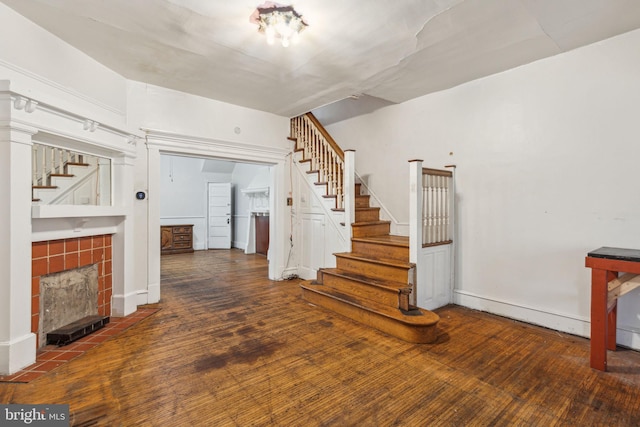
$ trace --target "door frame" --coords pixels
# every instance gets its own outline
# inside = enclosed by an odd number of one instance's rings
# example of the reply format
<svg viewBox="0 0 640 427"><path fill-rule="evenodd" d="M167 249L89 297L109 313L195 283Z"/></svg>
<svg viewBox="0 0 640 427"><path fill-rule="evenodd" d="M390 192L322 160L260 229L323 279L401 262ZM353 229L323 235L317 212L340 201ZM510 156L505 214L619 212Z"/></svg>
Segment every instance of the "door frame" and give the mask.
<svg viewBox="0 0 640 427"><path fill-rule="evenodd" d="M160 194L160 154L189 156L199 158L225 160L246 163L252 163L270 166L270 187L269 202L271 219L269 227L271 242L268 272L269 279L276 280L282 278L287 255L290 224L290 216L287 212L286 199L286 182L289 148L267 147L260 145L245 144L149 129L143 129L147 136L147 166L148 198L147 221L148 246L147 250L148 294L147 301L152 302L160 301L160 236L158 231L160 226L160 204L158 195Z"/></svg>

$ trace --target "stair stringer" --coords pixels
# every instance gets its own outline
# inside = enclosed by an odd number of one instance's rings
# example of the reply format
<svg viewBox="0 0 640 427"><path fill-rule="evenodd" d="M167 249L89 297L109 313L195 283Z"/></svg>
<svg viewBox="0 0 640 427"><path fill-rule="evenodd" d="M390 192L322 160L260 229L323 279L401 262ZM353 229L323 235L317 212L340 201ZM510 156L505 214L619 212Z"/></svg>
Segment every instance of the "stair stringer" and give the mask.
<svg viewBox="0 0 640 427"><path fill-rule="evenodd" d="M294 253L297 259L297 265L298 275L304 279L314 279L317 275L317 271L321 268L330 268L335 266L336 259L332 254L336 252L341 252L350 247L350 241L346 236L347 231L344 222L344 212L333 211L335 200L322 197L324 187L315 184L317 174L307 174L308 165L299 162L301 155L294 154L292 161L299 186L304 186L308 191L309 196L315 203L308 199L307 203L316 207L302 208L299 194L294 194L296 198L293 203L292 214L292 219L296 224L295 228L297 231L294 237L294 245L297 249ZM322 215L323 221L322 239L309 239L304 236L305 230L303 222L310 217L317 218L318 215ZM318 253L323 253L322 257L312 256ZM314 257L308 263L305 258ZM304 255L309 252L310 256Z"/></svg>
<svg viewBox="0 0 640 427"><path fill-rule="evenodd" d="M334 229L342 236L341 240L344 244L345 251L350 251L350 244L349 237L347 233L347 228L344 223L344 212L332 210L335 204L333 199L324 198L325 193L322 185L316 185L315 180L316 174L310 174L303 170L306 166L302 165L297 157L302 157L298 154L294 154L293 162L295 165L299 175L306 184L318 202L322 209L326 217L328 217Z"/></svg>

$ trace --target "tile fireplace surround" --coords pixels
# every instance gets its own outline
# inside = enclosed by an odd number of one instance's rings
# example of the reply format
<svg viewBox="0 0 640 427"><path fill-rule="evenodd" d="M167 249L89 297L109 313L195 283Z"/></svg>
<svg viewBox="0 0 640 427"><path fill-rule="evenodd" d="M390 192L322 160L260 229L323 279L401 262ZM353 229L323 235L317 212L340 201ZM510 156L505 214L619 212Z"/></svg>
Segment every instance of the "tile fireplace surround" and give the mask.
<svg viewBox="0 0 640 427"><path fill-rule="evenodd" d="M38 337L40 302L40 280L42 276L93 264L97 264L98 270L98 315L109 316L111 311L112 281L112 235L98 235L85 237L37 242L32 242L32 285L31 322L31 331ZM38 348L45 344L38 342Z"/></svg>

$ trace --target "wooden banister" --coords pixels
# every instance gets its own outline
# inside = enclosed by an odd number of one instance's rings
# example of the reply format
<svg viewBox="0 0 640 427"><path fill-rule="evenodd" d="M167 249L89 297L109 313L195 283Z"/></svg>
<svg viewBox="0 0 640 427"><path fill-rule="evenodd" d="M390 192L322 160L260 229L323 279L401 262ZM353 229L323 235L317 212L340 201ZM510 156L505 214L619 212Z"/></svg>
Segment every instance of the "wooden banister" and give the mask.
<svg viewBox="0 0 640 427"><path fill-rule="evenodd" d="M316 128L335 152L341 160L344 160L344 153L343 151L322 125L312 113L310 111L304 115L312 122Z"/></svg>
<svg viewBox="0 0 640 427"><path fill-rule="evenodd" d="M304 162L308 162L310 169L309 173L318 173L317 184L326 185L327 191L325 197L336 198L336 208L340 209L344 208L344 152L337 144L311 112L303 115L292 118L290 122L290 139L296 141L295 151L302 152Z"/></svg>

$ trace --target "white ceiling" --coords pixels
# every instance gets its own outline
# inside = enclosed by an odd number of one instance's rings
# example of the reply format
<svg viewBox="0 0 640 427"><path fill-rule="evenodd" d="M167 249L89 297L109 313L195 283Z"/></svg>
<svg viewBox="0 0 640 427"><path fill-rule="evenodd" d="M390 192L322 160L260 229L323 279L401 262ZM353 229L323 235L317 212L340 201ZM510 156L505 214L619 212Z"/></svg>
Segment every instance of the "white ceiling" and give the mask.
<svg viewBox="0 0 640 427"><path fill-rule="evenodd" d="M0 0L13 9L127 78L290 117L314 110L326 124L394 103L398 103L595 42L640 27L640 0L299 0L293 4L309 23L298 45L284 48L278 44L268 46L265 39L248 18L261 0Z"/></svg>

